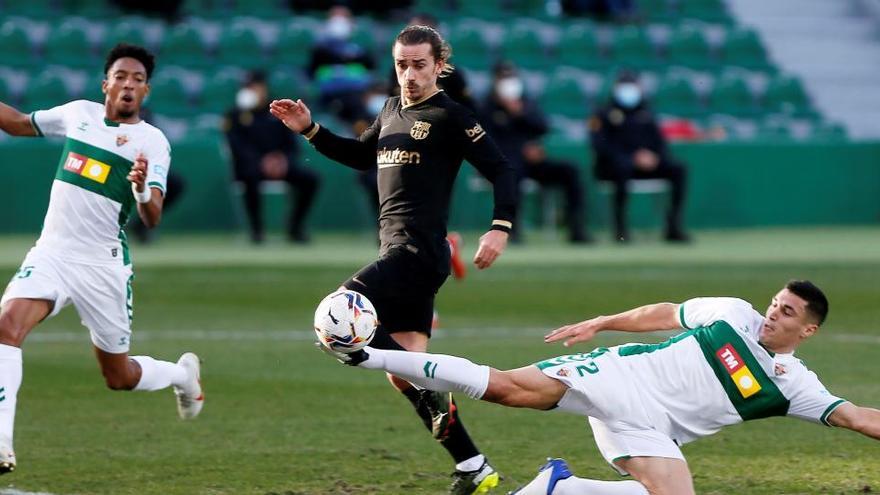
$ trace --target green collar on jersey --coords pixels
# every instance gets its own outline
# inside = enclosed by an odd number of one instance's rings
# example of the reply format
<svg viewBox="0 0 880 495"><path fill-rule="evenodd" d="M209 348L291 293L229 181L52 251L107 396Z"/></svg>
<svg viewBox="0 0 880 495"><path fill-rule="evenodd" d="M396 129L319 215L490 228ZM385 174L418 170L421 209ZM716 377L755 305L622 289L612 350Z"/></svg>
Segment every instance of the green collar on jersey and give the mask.
<svg viewBox="0 0 880 495"><path fill-rule="evenodd" d="M107 119L109 118L104 117L104 123L109 127L119 127L120 125L120 123Z"/></svg>

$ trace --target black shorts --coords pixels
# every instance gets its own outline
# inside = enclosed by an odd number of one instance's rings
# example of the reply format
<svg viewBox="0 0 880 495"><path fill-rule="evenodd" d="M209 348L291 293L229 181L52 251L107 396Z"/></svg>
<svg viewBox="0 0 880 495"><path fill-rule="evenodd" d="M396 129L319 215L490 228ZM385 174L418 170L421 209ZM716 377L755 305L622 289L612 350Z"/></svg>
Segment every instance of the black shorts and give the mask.
<svg viewBox="0 0 880 495"><path fill-rule="evenodd" d="M448 269L438 273L436 264L423 259L408 249L406 245L399 245L391 248L376 261L364 267L343 284L346 288L359 292L368 298L373 304L382 327L388 332L416 331L430 335L433 317L433 307L435 295L446 279L449 273Z"/></svg>

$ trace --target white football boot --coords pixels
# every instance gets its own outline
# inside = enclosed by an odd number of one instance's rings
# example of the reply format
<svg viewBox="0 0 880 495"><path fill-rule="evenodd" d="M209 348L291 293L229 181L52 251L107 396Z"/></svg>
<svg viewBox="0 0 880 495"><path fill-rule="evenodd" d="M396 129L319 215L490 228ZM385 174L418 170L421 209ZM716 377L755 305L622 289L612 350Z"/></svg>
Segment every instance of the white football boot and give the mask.
<svg viewBox="0 0 880 495"><path fill-rule="evenodd" d="M11 440L4 436L0 436L0 475L14 471L16 466L16 458L12 446Z"/></svg>
<svg viewBox="0 0 880 495"><path fill-rule="evenodd" d="M200 412L204 403L204 396L200 380L200 361L197 355L191 352L187 352L180 357L177 364L184 367L186 369L188 376L187 384L179 387L175 386L173 387L177 400L177 406L179 415L181 419L191 419L196 417Z"/></svg>

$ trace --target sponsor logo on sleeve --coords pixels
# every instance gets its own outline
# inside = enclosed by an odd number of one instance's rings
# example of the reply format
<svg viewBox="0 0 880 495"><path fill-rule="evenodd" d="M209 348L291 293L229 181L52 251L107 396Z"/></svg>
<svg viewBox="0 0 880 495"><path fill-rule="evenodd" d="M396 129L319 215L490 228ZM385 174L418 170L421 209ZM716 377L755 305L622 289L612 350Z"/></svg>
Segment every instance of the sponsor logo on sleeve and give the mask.
<svg viewBox="0 0 880 495"><path fill-rule="evenodd" d="M745 364L740 356L731 344L726 344L716 351L716 356L726 369L740 393L745 399L761 391L761 387L754 375Z"/></svg>
<svg viewBox="0 0 880 495"><path fill-rule="evenodd" d="M63 168L68 171L99 183L104 184L111 170L111 166L96 160L74 152L69 152Z"/></svg>
<svg viewBox="0 0 880 495"><path fill-rule="evenodd" d="M485 135L485 131L478 122L471 128L465 130L466 134L473 142L477 141Z"/></svg>

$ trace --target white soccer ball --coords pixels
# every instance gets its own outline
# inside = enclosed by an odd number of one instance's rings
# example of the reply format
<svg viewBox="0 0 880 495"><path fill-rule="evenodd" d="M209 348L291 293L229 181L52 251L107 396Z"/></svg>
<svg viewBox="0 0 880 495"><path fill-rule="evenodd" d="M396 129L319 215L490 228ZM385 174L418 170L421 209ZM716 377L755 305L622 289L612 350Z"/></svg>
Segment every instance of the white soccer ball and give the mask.
<svg viewBox="0 0 880 495"><path fill-rule="evenodd" d="M314 328L320 343L332 350L347 353L355 352L368 345L375 333L378 323L376 311L371 302L363 295L355 291L343 289L330 294L319 303L314 316Z"/></svg>

